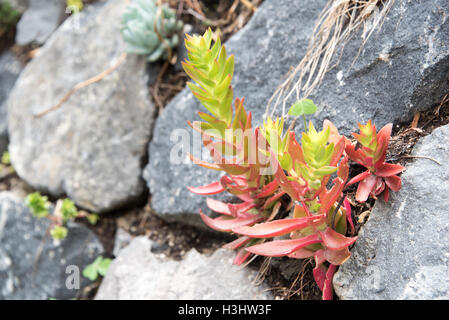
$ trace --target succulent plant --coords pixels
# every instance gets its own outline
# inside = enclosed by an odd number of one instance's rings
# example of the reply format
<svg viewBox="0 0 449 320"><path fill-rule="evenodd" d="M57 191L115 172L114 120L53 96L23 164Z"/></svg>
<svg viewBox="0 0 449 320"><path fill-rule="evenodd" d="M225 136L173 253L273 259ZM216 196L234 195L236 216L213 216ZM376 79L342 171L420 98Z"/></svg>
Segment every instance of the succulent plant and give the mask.
<svg viewBox="0 0 449 320"><path fill-rule="evenodd" d="M397 175L406 169L402 165L396 164L386 163L385 160L392 129L392 123L386 125L376 133L376 127L370 121L365 125L359 124L360 134L352 133L361 147L360 149L348 141L346 144L346 152L350 158L352 160L367 168L368 170L358 175L349 181L348 185L360 182L357 189L356 200L364 203L371 194L375 198L378 194L383 194L384 199L387 203L389 196L389 190L398 191L401 187L401 179Z"/></svg>
<svg viewBox="0 0 449 320"><path fill-rule="evenodd" d="M162 59L168 59L168 50L177 46L179 41L178 32L182 29L183 25L182 21L177 20L175 11L164 5L157 4L155 0L134 0L127 8L123 15L121 32L126 43L128 52L146 56L148 61L153 62Z"/></svg>
<svg viewBox="0 0 449 320"><path fill-rule="evenodd" d="M234 263L239 265L248 260L251 255L274 257L286 256L295 259L313 258L315 262L313 273L316 283L323 293L323 299L333 299L332 279L337 267L347 261L351 255L349 248L357 239L351 213L351 207L343 192L347 185L360 182L356 199L363 203L370 195L374 197L383 191L387 201L389 188L395 191L400 190L401 180L397 175L405 169L400 165L384 163L391 132L391 123L376 133L375 125L360 126L360 134L353 134L363 148L357 147L339 133L334 124L325 119L322 131L317 131L311 121L307 130L305 115L313 114L318 109L312 100L304 99L295 103L289 111L289 115L303 116L305 130L299 142L290 128L284 134L284 120L267 118L261 127L253 127L251 112L247 112L243 106L243 99L234 98L231 84L234 71L234 55L228 56L219 38L212 45L212 33L210 29L202 36L185 36L189 59L182 63L185 71L194 82L186 83L192 92L208 112L198 112L201 121L188 122L190 126L201 133L204 146L210 151L212 163L190 156L191 160L196 164L209 169L226 172L219 180L205 186L187 188L192 192L201 195L213 195L224 192L237 196L240 202L226 203L208 197L206 203L209 209L221 215L216 218L209 217L200 210L200 216L205 224L218 231L234 233L238 238L223 247L238 250ZM355 161L369 169L349 181L349 160ZM293 208L293 218L283 216ZM274 238L279 236L290 238L279 240Z"/></svg>
<svg viewBox="0 0 449 320"><path fill-rule="evenodd" d="M33 216L37 218L42 218L48 216L49 213L50 203L47 196L42 196L39 192L35 192L28 195L25 201L26 204L29 208Z"/></svg>

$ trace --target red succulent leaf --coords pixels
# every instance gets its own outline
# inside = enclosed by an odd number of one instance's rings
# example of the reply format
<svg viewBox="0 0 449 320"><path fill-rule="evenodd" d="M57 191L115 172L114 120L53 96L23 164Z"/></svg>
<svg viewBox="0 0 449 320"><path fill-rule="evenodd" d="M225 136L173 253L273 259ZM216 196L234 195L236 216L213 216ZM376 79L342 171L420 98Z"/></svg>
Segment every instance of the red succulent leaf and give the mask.
<svg viewBox="0 0 449 320"><path fill-rule="evenodd" d="M306 217L308 215L307 212L302 205L295 205L294 211L293 213L293 217L295 218L299 218Z"/></svg>
<svg viewBox="0 0 449 320"><path fill-rule="evenodd" d="M210 198L207 198L206 201L207 206L213 211L223 214L231 216L232 215L227 203L221 202L221 201Z"/></svg>
<svg viewBox="0 0 449 320"><path fill-rule="evenodd" d="M278 189L279 185L277 181L275 180L274 180L263 187L261 191L255 196L256 199L270 196L271 195Z"/></svg>
<svg viewBox="0 0 449 320"><path fill-rule="evenodd" d="M351 179L347 184L348 186L359 182L364 179L371 175L371 173L369 170L359 174Z"/></svg>
<svg viewBox="0 0 449 320"><path fill-rule="evenodd" d="M252 129L252 114L250 111L247 113L247 117L244 128L244 131L249 130L251 127ZM244 102L244 98L242 98L242 103ZM256 129L257 131L257 128Z"/></svg>
<svg viewBox="0 0 449 320"><path fill-rule="evenodd" d="M384 178L386 183L389 188L396 192L400 190L401 188L401 178L397 176L393 175L393 176L386 177Z"/></svg>
<svg viewBox="0 0 449 320"><path fill-rule="evenodd" d="M263 256L277 257L284 256L288 255L302 248L310 245L316 243L320 243L321 240L318 234L313 234L299 239L287 240L277 240L255 245L245 249L252 253Z"/></svg>
<svg viewBox="0 0 449 320"><path fill-rule="evenodd" d="M249 193L245 194L237 194L236 197L245 202L250 202L254 201L254 200Z"/></svg>
<svg viewBox="0 0 449 320"><path fill-rule="evenodd" d="M223 248L230 249L234 250L246 244L250 241L253 240L249 237L243 236L238 238L233 241L222 246Z"/></svg>
<svg viewBox="0 0 449 320"><path fill-rule="evenodd" d="M235 257L233 264L239 266L246 261L251 254L251 253L245 250L245 248L244 248L240 250L239 251Z"/></svg>
<svg viewBox="0 0 449 320"><path fill-rule="evenodd" d="M333 229L329 227L324 231L319 231L319 233L324 244L328 249L335 250L341 250L349 246L354 243L357 239L357 237L346 237L343 235L333 230Z"/></svg>
<svg viewBox="0 0 449 320"><path fill-rule="evenodd" d="M376 186L377 178L375 175L371 174L362 180L358 186L356 194L356 200L361 203L364 203L368 198L370 194L375 187Z"/></svg>
<svg viewBox="0 0 449 320"><path fill-rule="evenodd" d="M241 215L245 213L256 206L256 204L252 202L242 202L244 203L236 204L228 204L228 207L232 215L236 217Z"/></svg>
<svg viewBox="0 0 449 320"><path fill-rule="evenodd" d="M249 166L242 166L236 163L234 163L223 158L221 153L216 147L217 144L213 142L213 141L209 135L204 132L202 136L203 140L203 143L208 149L212 158L216 164L229 174L234 175L241 175L249 171Z"/></svg>
<svg viewBox="0 0 449 320"><path fill-rule="evenodd" d="M298 250L297 250L287 256L290 258L299 259L305 259L313 257L315 252L307 249L306 248L302 248Z"/></svg>
<svg viewBox="0 0 449 320"><path fill-rule="evenodd" d="M349 224L350 224L351 230L351 234L352 236L355 232L355 229L354 224L352 218L351 210L351 206L349 201L346 197L344 200L344 207L346 210L346 218Z"/></svg>
<svg viewBox="0 0 449 320"><path fill-rule="evenodd" d="M221 216L215 219L211 218L206 215L200 210L200 216L205 224L211 228L218 231L226 232L230 232L233 228L237 228L237 227L249 225L259 222L264 219L262 216L256 215L251 215L243 216L235 218L230 218L225 216Z"/></svg>
<svg viewBox="0 0 449 320"><path fill-rule="evenodd" d="M374 158L375 163L383 163L385 162L386 154L388 148L389 142L391 136L392 128L392 123L390 123L386 125L377 133L377 147Z"/></svg>
<svg viewBox="0 0 449 320"><path fill-rule="evenodd" d="M326 278L327 267L323 264L322 263L320 264L316 264L315 268L313 270L313 274L315 281L320 289L322 291L323 291L324 285Z"/></svg>
<svg viewBox="0 0 449 320"><path fill-rule="evenodd" d="M366 167L366 158L362 150L363 149L355 149L355 145L353 144L347 144L345 148L345 150L347 154L351 160L356 162Z"/></svg>
<svg viewBox="0 0 449 320"><path fill-rule="evenodd" d="M199 159L188 153L188 155L191 161L195 164L208 169L216 170L221 171L222 169L221 167L216 164L207 162Z"/></svg>
<svg viewBox="0 0 449 320"><path fill-rule="evenodd" d="M385 190L383 194L384 198L384 201L387 202L388 202L389 198L389 188L385 188Z"/></svg>
<svg viewBox="0 0 449 320"><path fill-rule="evenodd" d="M323 130L327 130L328 126L329 127L330 133L329 140L328 138L329 143L334 143L334 145L336 145L338 144L341 137L343 137L339 134L338 130L332 122L326 119L323 122Z"/></svg>
<svg viewBox="0 0 449 320"><path fill-rule="evenodd" d="M402 166L398 164L382 163L380 163L376 165L375 170L375 174L378 176L383 177L387 177L398 174L405 170L405 167Z"/></svg>
<svg viewBox="0 0 449 320"><path fill-rule="evenodd" d="M300 144L297 142L294 131L289 132L288 148L288 152L292 159L293 165L296 161L297 162L305 163L304 156Z"/></svg>
<svg viewBox="0 0 449 320"><path fill-rule="evenodd" d="M325 262L326 260L324 256L324 249L323 249L316 251L314 257L315 262L316 266L318 266Z"/></svg>
<svg viewBox="0 0 449 320"><path fill-rule="evenodd" d="M344 181L346 181L348 177L349 173L349 167L348 163L349 159L347 156L344 156L344 157L339 164L337 173L338 177Z"/></svg>
<svg viewBox="0 0 449 320"><path fill-rule="evenodd" d="M196 194L203 195L211 195L220 193L224 191L225 190L221 184L219 183L221 182L216 182L209 184L209 185L197 187L187 187L188 190Z"/></svg>
<svg viewBox="0 0 449 320"><path fill-rule="evenodd" d="M326 214L341 194L344 186L343 180L339 179L341 178L335 178L335 183L332 188L328 191L324 190L320 195L320 201L321 205L320 209L321 213Z"/></svg>
<svg viewBox="0 0 449 320"><path fill-rule="evenodd" d="M330 264L326 273L326 277L324 283L323 290L323 300L332 300L333 296L333 293L332 280L336 270L336 265L332 264Z"/></svg>
<svg viewBox="0 0 449 320"><path fill-rule="evenodd" d="M311 225L315 222L325 219L325 215L321 215L319 216L314 216L302 218L296 218L284 219L276 220L259 224L249 227L244 227L234 228L232 231L239 234L255 238L269 238L285 234L293 231L302 229Z"/></svg>
<svg viewBox="0 0 449 320"><path fill-rule="evenodd" d="M375 197L376 196L383 192L385 188L385 184L382 178L381 177L377 177L377 179L375 187L373 189L372 193Z"/></svg>
<svg viewBox="0 0 449 320"><path fill-rule="evenodd" d="M345 150L345 141L344 137L341 136L339 140L335 143L334 148L333 154L329 165L332 166L336 166L340 160L342 155Z"/></svg>
<svg viewBox="0 0 449 320"><path fill-rule="evenodd" d="M306 188L302 186L301 187L297 181L290 181L285 174L278 161L275 154L272 151L271 156L271 162L272 170L274 170L274 174L275 178L279 184L279 185L291 198L295 200L299 200L306 192Z"/></svg>
<svg viewBox="0 0 449 320"><path fill-rule="evenodd" d="M335 265L340 265L347 261L350 258L351 254L348 249L346 246L346 248L339 250L334 250L328 249L324 250L324 256L326 260Z"/></svg>
<svg viewBox="0 0 449 320"><path fill-rule="evenodd" d="M256 190L256 188L247 188L247 185L244 184L244 179L240 179L237 177L221 176L220 181L221 185L230 193L235 195L240 194L246 194L252 192Z"/></svg>
<svg viewBox="0 0 449 320"><path fill-rule="evenodd" d="M271 205L282 197L285 193L286 192L282 191L278 193L266 200L264 206L263 205L263 210L265 210Z"/></svg>

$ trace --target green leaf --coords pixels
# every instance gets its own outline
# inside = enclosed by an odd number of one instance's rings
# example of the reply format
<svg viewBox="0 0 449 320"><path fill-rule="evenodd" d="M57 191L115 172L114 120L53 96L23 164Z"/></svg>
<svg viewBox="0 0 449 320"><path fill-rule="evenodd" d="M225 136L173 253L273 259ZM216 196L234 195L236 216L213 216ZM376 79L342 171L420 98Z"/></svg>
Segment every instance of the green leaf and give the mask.
<svg viewBox="0 0 449 320"><path fill-rule="evenodd" d="M5 151L2 156L1 159L1 163L5 165L9 165L11 164L10 159L10 155L8 151Z"/></svg>
<svg viewBox="0 0 449 320"><path fill-rule="evenodd" d="M329 175L337 171L338 168L336 167L328 166L324 166L314 171L314 173L320 176L321 176Z"/></svg>
<svg viewBox="0 0 449 320"><path fill-rule="evenodd" d="M102 276L105 276L107 271L108 271L110 265L112 261L111 259L107 258L103 259L102 260L99 264L97 269L99 274Z"/></svg>
<svg viewBox="0 0 449 320"><path fill-rule="evenodd" d="M93 263L92 263L85 267L82 274L85 277L92 281L95 281L98 277L98 275L105 276L106 273L109 267L112 260L108 258L103 258L102 256L98 256Z"/></svg>
<svg viewBox="0 0 449 320"><path fill-rule="evenodd" d="M312 100L308 99L303 99L294 103L291 107L288 113L289 115L298 116L314 114L317 110L317 106L314 104Z"/></svg>
<svg viewBox="0 0 449 320"><path fill-rule="evenodd" d="M94 281L98 278L98 274L96 266L95 267L92 263L91 265L89 265L83 270L82 275L86 278L92 281Z"/></svg>
<svg viewBox="0 0 449 320"><path fill-rule="evenodd" d="M284 153L283 155L279 157L279 161L281 166L283 169L288 171L291 170L292 166L292 160L291 156L287 153Z"/></svg>
<svg viewBox="0 0 449 320"><path fill-rule="evenodd" d="M90 224L94 225L98 222L99 218L100 217L96 214L92 213L87 215L87 219Z"/></svg>
<svg viewBox="0 0 449 320"><path fill-rule="evenodd" d="M51 229L50 233L54 240L61 240L65 239L68 233L68 231L66 227L56 225Z"/></svg>
<svg viewBox="0 0 449 320"><path fill-rule="evenodd" d="M47 197L46 196L42 196L39 192L35 192L30 194L29 194L25 200L25 204L27 205L31 212L33 216L37 218L41 218L46 217L49 213L50 202L49 202Z"/></svg>
<svg viewBox="0 0 449 320"><path fill-rule="evenodd" d="M60 211L64 221L66 221L74 219L78 216L78 212L73 201L70 199L67 198L63 200L61 207L61 211Z"/></svg>

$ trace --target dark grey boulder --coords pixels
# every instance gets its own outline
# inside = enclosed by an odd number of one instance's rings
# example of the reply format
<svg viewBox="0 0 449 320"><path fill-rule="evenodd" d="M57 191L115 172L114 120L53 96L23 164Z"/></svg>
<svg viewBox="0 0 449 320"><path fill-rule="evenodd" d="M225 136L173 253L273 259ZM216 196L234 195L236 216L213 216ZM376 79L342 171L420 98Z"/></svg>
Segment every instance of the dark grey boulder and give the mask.
<svg viewBox="0 0 449 320"><path fill-rule="evenodd" d="M68 225L69 232L67 238L60 242L55 242L50 236L43 238L51 222L46 219L37 219L32 216L22 199L9 192L1 192L0 197L0 299L29 300L39 300L52 298L63 299L75 298L80 290L92 282L81 276L82 270L98 256L103 253L103 247L92 231L80 224L72 223ZM75 278L69 278L75 275L79 270L79 289L76 289L77 285Z"/></svg>
<svg viewBox="0 0 449 320"><path fill-rule="evenodd" d="M349 134L357 129L357 122L366 123L371 118L379 128L390 122L398 123L411 120L415 112L425 110L439 103L449 89L449 21L446 17L449 13L449 3L443 0L429 1L423 0L415 1L397 0L393 5L380 31L374 32L355 63L351 66L362 42L361 31L345 46L339 65L326 75L320 87L311 97L319 106L318 120L331 119L343 134Z"/></svg>
<svg viewBox="0 0 449 320"><path fill-rule="evenodd" d="M361 228L358 239L352 251L352 257L339 269L334 278L334 290L341 299L423 299L427 300L442 299L449 300L449 221L448 217L449 197L449 125L437 129L430 135L422 139L415 147L412 155L432 158L440 163L440 165L428 159L418 158L408 165L406 171L402 175L403 188L397 193L392 193L388 204L381 200L377 201L366 224Z"/></svg>
<svg viewBox="0 0 449 320"><path fill-rule="evenodd" d="M78 206L97 212L112 210L136 200L145 195L145 183L141 177L143 164L147 151L155 110L148 96L146 65L145 58L130 54L118 68L101 80L77 91L59 108L40 118L34 118L34 115L56 104L73 86L94 76L114 65L127 48L120 33L120 23L122 15L127 5L127 1L111 0L106 3L89 6L75 17L70 17L51 37L27 66L17 81L8 101L8 124L11 160L19 176L32 186L56 196L66 194L75 201Z"/></svg>
<svg viewBox="0 0 449 320"><path fill-rule="evenodd" d="M351 70L349 67L358 51L361 40L361 31L346 45L339 66L328 73L313 97L319 108L314 120L318 125L328 117L345 135L357 129L357 122L365 122L371 118L379 128L387 123L409 120L415 111L425 109L439 102L449 90L449 23L448 18L449 4L446 0L428 1L415 1L397 0L387 17L381 30L373 34ZM245 107L253 113L254 124L261 124L268 101L290 67L295 67L304 55L317 17L327 1L305 1L265 0L247 25L226 43L229 53L235 54L235 75L233 83L236 97L245 97ZM161 217L170 221L174 220L200 226L205 225L199 220L198 211L201 207L205 212L205 197L192 194L185 187L191 185L196 186L208 184L219 177L219 173L193 165L184 155L181 163L169 162L170 155L181 152L179 146L180 139L175 130L187 130L192 141L192 131L186 124L186 120L200 120L196 113L203 109L187 88L172 100L156 121L154 137L149 147L150 162L143 173L152 195L151 205ZM300 120L296 128L298 133L303 129ZM192 152L192 143L183 150Z"/></svg>

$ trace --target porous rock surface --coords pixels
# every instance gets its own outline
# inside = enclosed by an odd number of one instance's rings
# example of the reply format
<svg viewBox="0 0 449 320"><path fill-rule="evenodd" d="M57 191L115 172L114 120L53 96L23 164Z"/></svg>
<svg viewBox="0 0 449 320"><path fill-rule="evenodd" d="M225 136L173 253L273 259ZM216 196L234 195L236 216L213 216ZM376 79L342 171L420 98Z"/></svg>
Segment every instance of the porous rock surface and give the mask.
<svg viewBox="0 0 449 320"><path fill-rule="evenodd" d="M241 270L232 264L234 252L223 249L219 249L209 257L202 255L194 249L188 252L182 261L175 261L152 252L152 246L156 247L153 242L145 237L141 236L133 239L129 245L120 251L118 257L112 262L96 296L96 300L132 300L136 299L149 300L217 300L240 299L259 300L274 299L265 285L256 286L251 282L256 278L257 271L246 268Z"/></svg>
<svg viewBox="0 0 449 320"><path fill-rule="evenodd" d="M103 248L97 237L86 227L77 223L68 223L68 236L61 242L54 241L46 233L50 223L48 219L35 219L24 204L24 200L10 192L0 192L0 300L46 300L50 298L63 299L71 299L77 297L81 290L92 282L81 276L82 270L98 256L103 253Z"/></svg>
<svg viewBox="0 0 449 320"><path fill-rule="evenodd" d="M91 5L77 15L79 20L68 19L51 37L27 66L17 81L8 101L8 119L11 160L19 176L35 188L48 192L55 196L66 194L80 206L93 211L102 212L114 209L141 197L146 191L141 173L153 122L154 108L148 97L146 63L143 57L129 54L119 67L101 80L77 91L59 108L39 118L33 116L56 104L73 86L94 76L114 65L127 48L119 31L122 14L127 5L127 1L111 0L104 4Z"/></svg>
<svg viewBox="0 0 449 320"><path fill-rule="evenodd" d="M7 107L6 102L8 98L9 94L13 87L20 73L23 69L21 64L12 52L6 51L0 55L0 154L4 152L7 148L8 141L7 130Z"/></svg>
<svg viewBox="0 0 449 320"><path fill-rule="evenodd" d="M409 164L401 177L403 185L399 192L391 194L391 198L387 204L382 200L377 201L366 224L361 228L350 259L340 267L334 278L335 293L342 299L364 299L368 300L381 299L418 299L422 300L449 299L449 221L448 216L449 198L449 124L437 129L431 134L423 138L415 147L412 155L420 157L429 157L439 162L440 165L426 158L416 158L413 163Z"/></svg>

